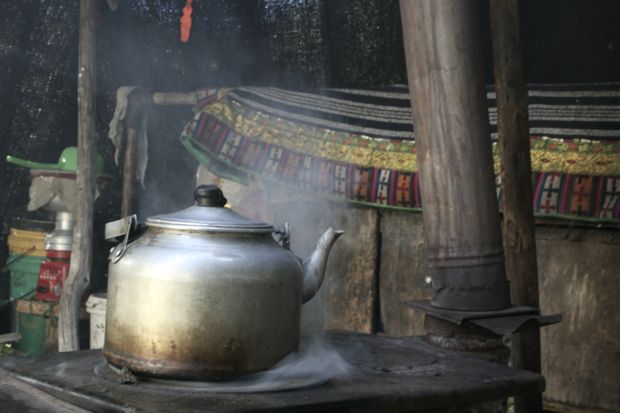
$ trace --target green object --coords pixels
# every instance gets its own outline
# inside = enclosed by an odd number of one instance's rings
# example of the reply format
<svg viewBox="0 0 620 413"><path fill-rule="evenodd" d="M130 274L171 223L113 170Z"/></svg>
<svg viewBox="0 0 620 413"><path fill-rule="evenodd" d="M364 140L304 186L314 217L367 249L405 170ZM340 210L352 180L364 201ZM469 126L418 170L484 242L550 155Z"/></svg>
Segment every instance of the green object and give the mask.
<svg viewBox="0 0 620 413"><path fill-rule="evenodd" d="M57 334L57 317L52 316L23 313L18 313L18 330L22 338L15 345L16 350L27 355L39 355L44 353L46 349L46 341L54 341L52 335Z"/></svg>
<svg viewBox="0 0 620 413"><path fill-rule="evenodd" d="M13 354L15 350L12 343L6 343L2 345L0 345L0 357L7 355Z"/></svg>
<svg viewBox="0 0 620 413"><path fill-rule="evenodd" d="M45 257L23 255L10 253L8 259L10 274L10 296L11 300L33 297L37 284L40 265L45 259Z"/></svg>
<svg viewBox="0 0 620 413"><path fill-rule="evenodd" d="M9 155L6 156L6 161L13 164L24 167L34 169L58 170L62 171L77 172L78 147L67 147L62 152L57 163L42 163L23 159ZM103 169L104 163L101 155L97 154L96 166L96 170L99 174L103 173Z"/></svg>
<svg viewBox="0 0 620 413"><path fill-rule="evenodd" d="M40 355L45 353L56 352L58 344L58 317L53 315L58 304L50 302L42 314L40 305L33 305L31 310L27 312L17 311L18 325L18 330L22 339L14 344L14 348L21 353L28 355ZM88 348L89 330L89 323L87 319L80 319L78 324L80 348ZM32 300L30 302L39 304L42 303Z"/></svg>

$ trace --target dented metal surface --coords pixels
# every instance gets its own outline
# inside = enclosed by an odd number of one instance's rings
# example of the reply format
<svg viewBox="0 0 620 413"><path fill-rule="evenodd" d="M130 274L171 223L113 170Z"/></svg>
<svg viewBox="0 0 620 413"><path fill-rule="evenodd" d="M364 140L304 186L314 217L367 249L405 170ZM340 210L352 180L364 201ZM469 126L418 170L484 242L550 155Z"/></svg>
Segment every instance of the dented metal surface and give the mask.
<svg viewBox="0 0 620 413"><path fill-rule="evenodd" d="M266 369L297 348L301 299L301 264L289 251L278 247L269 234L226 236L150 228L143 236L129 245L122 259L109 265L108 308L104 354L112 364L150 375L195 378L221 379L242 373Z"/></svg>
<svg viewBox="0 0 620 413"><path fill-rule="evenodd" d="M196 205L174 213L147 218L147 232L127 245L128 235L110 254L106 332L103 354L110 363L143 375L193 379L222 380L269 368L298 348L301 305L315 295L322 283L330 249L342 232L329 228L320 240L310 259L302 263L291 251L278 245L272 235L273 227L244 217L223 206L226 202L220 189L213 185L201 185L195 191Z"/></svg>

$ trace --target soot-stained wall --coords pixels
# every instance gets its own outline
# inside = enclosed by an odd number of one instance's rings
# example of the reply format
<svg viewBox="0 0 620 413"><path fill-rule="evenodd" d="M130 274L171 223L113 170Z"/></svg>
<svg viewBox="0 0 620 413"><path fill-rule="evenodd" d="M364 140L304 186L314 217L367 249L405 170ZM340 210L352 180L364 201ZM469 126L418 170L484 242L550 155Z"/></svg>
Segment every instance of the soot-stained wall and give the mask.
<svg viewBox="0 0 620 413"><path fill-rule="evenodd" d="M179 42L179 19L185 0L123 0L113 12L100 0L97 20L97 128L99 152L105 156L107 170L115 172L116 180L100 205L99 224L117 213L120 183L118 172L112 161L113 148L106 138L108 124L114 109L114 93L119 86L131 85L160 90L191 90L205 86L270 85L292 88L306 88L319 86L368 88L391 83L402 83L406 80L398 0L194 0L193 24L189 43ZM76 144L76 85L78 9L77 2L50 0L5 0L0 10L0 156L11 154L46 162L55 162L63 147ZM620 81L620 3L613 0L524 0L521 4L527 80L537 83L566 82ZM149 122L149 166L145 188L138 193L138 211L147 214L174 210L190 203L195 162L178 144L177 138L183 123L193 115L189 109L153 109ZM27 201L28 172L0 161L0 186L4 194L0 199L0 263L6 259L6 236L15 215L23 215ZM487 2L481 2L487 82L492 82ZM5 272L0 280L0 295L7 295L8 276Z"/></svg>

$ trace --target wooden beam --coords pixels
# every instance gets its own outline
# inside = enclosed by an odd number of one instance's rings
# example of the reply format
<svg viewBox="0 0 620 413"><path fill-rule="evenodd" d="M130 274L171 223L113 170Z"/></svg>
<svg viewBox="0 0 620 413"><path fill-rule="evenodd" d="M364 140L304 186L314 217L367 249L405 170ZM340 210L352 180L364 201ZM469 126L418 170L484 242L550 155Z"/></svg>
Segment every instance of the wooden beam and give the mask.
<svg viewBox="0 0 620 413"><path fill-rule="evenodd" d="M152 100L153 104L158 105L189 105L193 106L198 102L201 96L201 91L196 91L194 92L154 92L152 96Z"/></svg>
<svg viewBox="0 0 620 413"><path fill-rule="evenodd" d="M490 7L497 108L497 122L499 143L503 168L502 173L502 183L504 198L504 238L506 249L506 270L510 281L512 304L539 307L538 279L532 198L530 149L528 120L527 88L524 76L520 38L518 0L490 0ZM512 363L514 367L540 373L541 369L540 348L540 334L538 328L512 336ZM542 413L542 393L533 394L515 397L515 413Z"/></svg>
<svg viewBox="0 0 620 413"><path fill-rule="evenodd" d="M418 168L422 198L423 216L433 290L432 305L453 310L498 310L510 306L509 289L506 278L498 207L496 197L486 97L483 74L482 42L478 2L459 0L401 0L400 5L409 85L415 129Z"/></svg>
<svg viewBox="0 0 620 413"><path fill-rule="evenodd" d="M127 133L124 152L122 191L121 206L121 216L124 217L131 215L133 211L134 190L136 178L137 156L137 152L140 129L142 126L142 117L147 107L152 105L161 106L193 106L198 102L203 93L201 91L189 92L151 92L140 89L135 89L128 97L128 104L127 115L125 120Z"/></svg>
<svg viewBox="0 0 620 413"><path fill-rule="evenodd" d="M78 314L82 296L89 282L92 262L93 221L96 182L96 159L95 110L95 14L96 2L92 0L80 0L78 71L78 141L77 200L76 223L73 236L72 253L69 274L64 286L60 301L59 338L59 351L74 351L79 349L78 334Z"/></svg>

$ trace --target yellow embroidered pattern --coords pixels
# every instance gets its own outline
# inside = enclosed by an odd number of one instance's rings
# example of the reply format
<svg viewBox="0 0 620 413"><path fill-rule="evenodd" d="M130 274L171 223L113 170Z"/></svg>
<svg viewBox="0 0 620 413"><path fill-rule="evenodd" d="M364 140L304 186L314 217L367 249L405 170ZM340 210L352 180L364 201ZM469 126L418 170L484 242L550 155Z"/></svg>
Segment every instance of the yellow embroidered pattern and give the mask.
<svg viewBox="0 0 620 413"><path fill-rule="evenodd" d="M374 167L413 172L417 170L415 143L411 141L404 141L376 138L363 135L352 135L344 133L297 123L255 112L243 113L243 109L236 104L226 104L221 101L205 107L203 111L218 120L230 126L236 133L261 142L281 146L308 155L369 167Z"/></svg>
<svg viewBox="0 0 620 413"><path fill-rule="evenodd" d="M394 140L361 135L356 135L294 122L246 108L238 103L225 97L203 108L202 111L230 127L238 134L268 144L276 145L308 155L366 167L372 167L409 172L417 172L417 158L414 140ZM601 142L585 140L570 140L543 138L531 139L531 149L532 171L537 172L553 172L586 175L620 175L620 144L616 142ZM497 174L501 171L501 160L498 146L493 143L494 168Z"/></svg>

